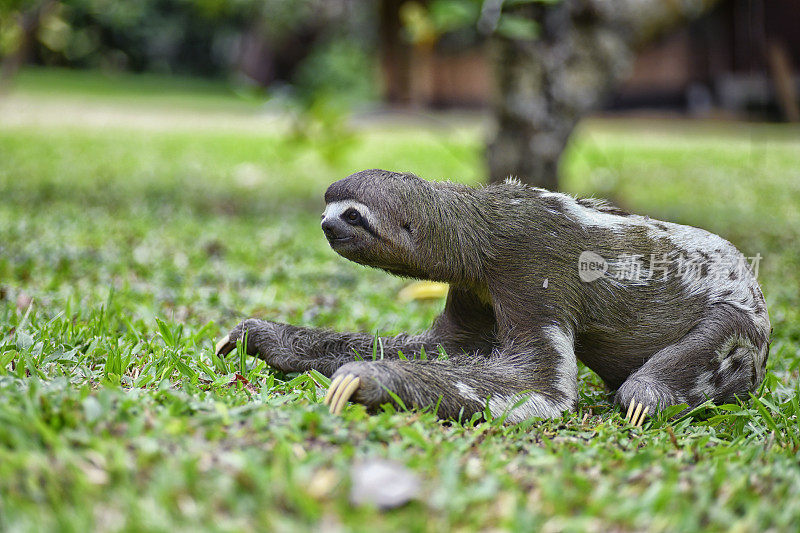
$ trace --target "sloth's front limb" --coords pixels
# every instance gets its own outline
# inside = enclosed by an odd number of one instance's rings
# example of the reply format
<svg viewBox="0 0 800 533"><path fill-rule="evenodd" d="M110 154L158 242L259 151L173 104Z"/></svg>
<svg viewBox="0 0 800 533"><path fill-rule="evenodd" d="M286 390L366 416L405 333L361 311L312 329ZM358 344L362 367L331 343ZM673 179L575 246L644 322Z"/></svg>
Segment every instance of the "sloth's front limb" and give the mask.
<svg viewBox="0 0 800 533"><path fill-rule="evenodd" d="M438 341L429 331L419 335L409 335L403 334L393 337L377 337L363 333L342 333L319 329L302 327L256 319L246 319L239 324L224 338L217 345L216 350L217 354L227 354L235 348L237 340L247 338L246 353L256 356L266 361L272 367L285 372L301 372L314 369L330 377L339 367L360 357L368 360L376 350L378 357L398 357L401 350L405 356L413 357L423 351L437 353Z"/></svg>
<svg viewBox="0 0 800 533"><path fill-rule="evenodd" d="M470 291L451 288L443 313L436 320L430 330L417 335L402 334L392 337L379 337L376 345L375 335L361 333L342 333L312 328L307 328L256 319L244 320L216 345L217 354L226 354L235 348L237 340L247 337L246 353L259 357L278 370L300 372L314 369L329 377L344 364L361 358L370 359L374 353L381 358L397 358L400 351L408 358L418 357L423 350L429 354L437 354L439 345L450 353L482 353L489 354L495 345L494 312Z"/></svg>
<svg viewBox="0 0 800 533"><path fill-rule="evenodd" d="M436 414L443 418L469 418L475 413L484 411L487 405L493 416L505 415L508 422L517 422L533 417L554 418L574 408L577 400L577 366L574 353L565 336L554 340L544 336L531 345L522 340L489 357L466 356L434 361L415 361L393 360L352 362L343 366L334 374L326 401L333 413L339 414L348 400L364 404L373 409L385 403L398 404L397 399L405 407L428 407L436 409Z"/></svg>

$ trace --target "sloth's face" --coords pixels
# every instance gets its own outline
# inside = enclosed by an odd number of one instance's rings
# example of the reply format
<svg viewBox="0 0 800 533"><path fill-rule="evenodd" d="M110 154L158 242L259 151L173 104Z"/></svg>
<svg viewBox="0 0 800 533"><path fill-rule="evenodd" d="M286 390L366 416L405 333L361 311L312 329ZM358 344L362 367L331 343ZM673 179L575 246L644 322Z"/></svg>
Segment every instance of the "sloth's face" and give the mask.
<svg viewBox="0 0 800 533"><path fill-rule="evenodd" d="M351 250L372 246L381 238L377 231L378 221L369 208L362 203L352 200L341 200L328 203L322 216L321 226L326 237L332 248L340 253Z"/></svg>
<svg viewBox="0 0 800 533"><path fill-rule="evenodd" d="M416 213L415 189L427 183L412 175L374 169L359 172L333 183L325 193L326 207L322 217L322 229L332 248L343 257L363 265L384 269L395 274L412 277L422 277L424 273L416 266L421 234L417 229L421 213Z"/></svg>
<svg viewBox="0 0 800 533"><path fill-rule="evenodd" d="M397 213L373 210L367 205L356 200L336 200L328 203L322 216L322 229L331 247L338 253L348 259L364 265L385 269L397 274L413 276L414 272L410 260L413 254L413 243L410 230L399 221L395 220Z"/></svg>

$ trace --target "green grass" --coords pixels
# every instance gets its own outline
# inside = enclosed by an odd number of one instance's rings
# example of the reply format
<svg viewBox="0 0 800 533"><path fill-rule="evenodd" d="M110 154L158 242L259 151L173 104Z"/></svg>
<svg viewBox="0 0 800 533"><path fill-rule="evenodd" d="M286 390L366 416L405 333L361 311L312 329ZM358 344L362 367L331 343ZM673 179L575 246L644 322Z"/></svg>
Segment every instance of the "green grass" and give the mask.
<svg viewBox="0 0 800 533"><path fill-rule="evenodd" d="M631 210L709 228L734 241L747 255L763 254L760 276L775 328L768 377L759 400L708 408L682 419L654 418L639 431L625 427L596 376L582 367L579 411L559 420L504 426L495 421L461 425L416 412L367 415L361 406L350 405L341 418L330 416L320 402L325 380L308 374L285 375L235 353L222 361L211 356L213 342L243 316L257 316L299 324L390 333L425 328L443 303L397 301L405 281L349 263L330 251L318 228L324 189L332 181L360 168L384 167L477 184L483 175L481 137L401 128L359 131L340 142L261 132L144 130L119 124L107 129L59 125L0 125L0 530L189 530L318 529L323 525L357 531L473 529L546 530L794 530L800 518L799 416L800 324L800 134L787 127L592 121L579 132L567 155L564 184L571 192L609 196ZM384 512L348 503L352 463L371 456L397 459L422 478L422 497L404 508ZM49 96L32 90L24 96L46 102Z"/></svg>
<svg viewBox="0 0 800 533"><path fill-rule="evenodd" d="M42 98L142 107L195 109L202 110L226 110L232 112L254 112L263 101L257 91L222 80L214 80L148 73L134 74L123 72L88 72L65 69L28 67L13 78L12 88L25 97Z"/></svg>

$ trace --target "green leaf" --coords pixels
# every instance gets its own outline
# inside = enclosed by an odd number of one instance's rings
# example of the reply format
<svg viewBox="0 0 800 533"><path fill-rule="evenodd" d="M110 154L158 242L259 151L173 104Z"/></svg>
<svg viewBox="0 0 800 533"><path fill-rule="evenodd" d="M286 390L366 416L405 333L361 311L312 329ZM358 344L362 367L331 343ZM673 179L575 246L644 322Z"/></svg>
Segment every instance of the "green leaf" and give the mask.
<svg viewBox="0 0 800 533"><path fill-rule="evenodd" d="M438 33L442 33L471 26L477 23L480 14L481 6L481 2L468 0L435 0L429 4L429 12L431 20Z"/></svg>
<svg viewBox="0 0 800 533"><path fill-rule="evenodd" d="M408 409L404 403L397 394L390 390L382 384L380 384L381 388L390 396L399 407L403 411L408 411Z"/></svg>
<svg viewBox="0 0 800 533"><path fill-rule="evenodd" d="M754 396L753 398L753 402L756 407L758 411L762 416L766 424L771 430L776 432L776 434L781 433L774 419L765 406L759 398Z"/></svg>
<svg viewBox="0 0 800 533"><path fill-rule="evenodd" d="M325 376L315 369L312 369L308 372L320 388L326 389L330 386L331 380Z"/></svg>
<svg viewBox="0 0 800 533"><path fill-rule="evenodd" d="M167 346L171 348L175 348L176 346L175 339L172 332L164 321L156 317L155 319L157 323L158 328L162 338Z"/></svg>
<svg viewBox="0 0 800 533"><path fill-rule="evenodd" d="M422 435L418 429L412 426L402 426L398 428L398 433L403 437L411 441L419 447L423 449L427 448L428 443Z"/></svg>
<svg viewBox="0 0 800 533"><path fill-rule="evenodd" d="M14 350L10 350L0 355L0 374L6 374L7 371L6 368L13 359L18 356L18 352Z"/></svg>
<svg viewBox="0 0 800 533"><path fill-rule="evenodd" d="M533 40L538 38L540 31L538 23L535 21L524 17L513 15L503 14L499 21L495 32L500 35L506 38L516 40Z"/></svg>
<svg viewBox="0 0 800 533"><path fill-rule="evenodd" d="M19 351L25 351L29 350L34 343L33 337L24 331L19 330L16 334L16 344L18 347Z"/></svg>

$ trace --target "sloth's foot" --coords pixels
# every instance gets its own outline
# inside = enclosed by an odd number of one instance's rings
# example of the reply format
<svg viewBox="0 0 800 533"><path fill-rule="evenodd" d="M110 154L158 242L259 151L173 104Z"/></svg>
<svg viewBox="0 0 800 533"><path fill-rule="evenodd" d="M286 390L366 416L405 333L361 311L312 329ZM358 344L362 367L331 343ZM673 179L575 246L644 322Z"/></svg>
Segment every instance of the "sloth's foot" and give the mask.
<svg viewBox="0 0 800 533"><path fill-rule="evenodd" d="M649 411L649 406L645 406L636 400L632 400L628 408L625 420L635 427L641 427Z"/></svg>
<svg viewBox="0 0 800 533"><path fill-rule="evenodd" d="M245 319L228 332L215 346L215 355L224 356L236 349L238 341L248 339L244 351L249 355L257 355L271 364L276 363L278 367L282 361L280 356L283 352L277 349L280 334L289 326L269 321L256 319Z"/></svg>
<svg viewBox="0 0 800 533"><path fill-rule="evenodd" d="M361 384L361 378L352 374L339 374L334 378L331 383L324 401L325 405L328 405L331 414L339 415L348 401L359 387Z"/></svg>
<svg viewBox="0 0 800 533"><path fill-rule="evenodd" d="M392 401L391 395L386 391L398 388L394 384L397 377L382 361L372 362L358 361L347 363L339 368L333 375L324 403L329 406L330 412L337 415L341 413L348 401L364 404L370 410Z"/></svg>

